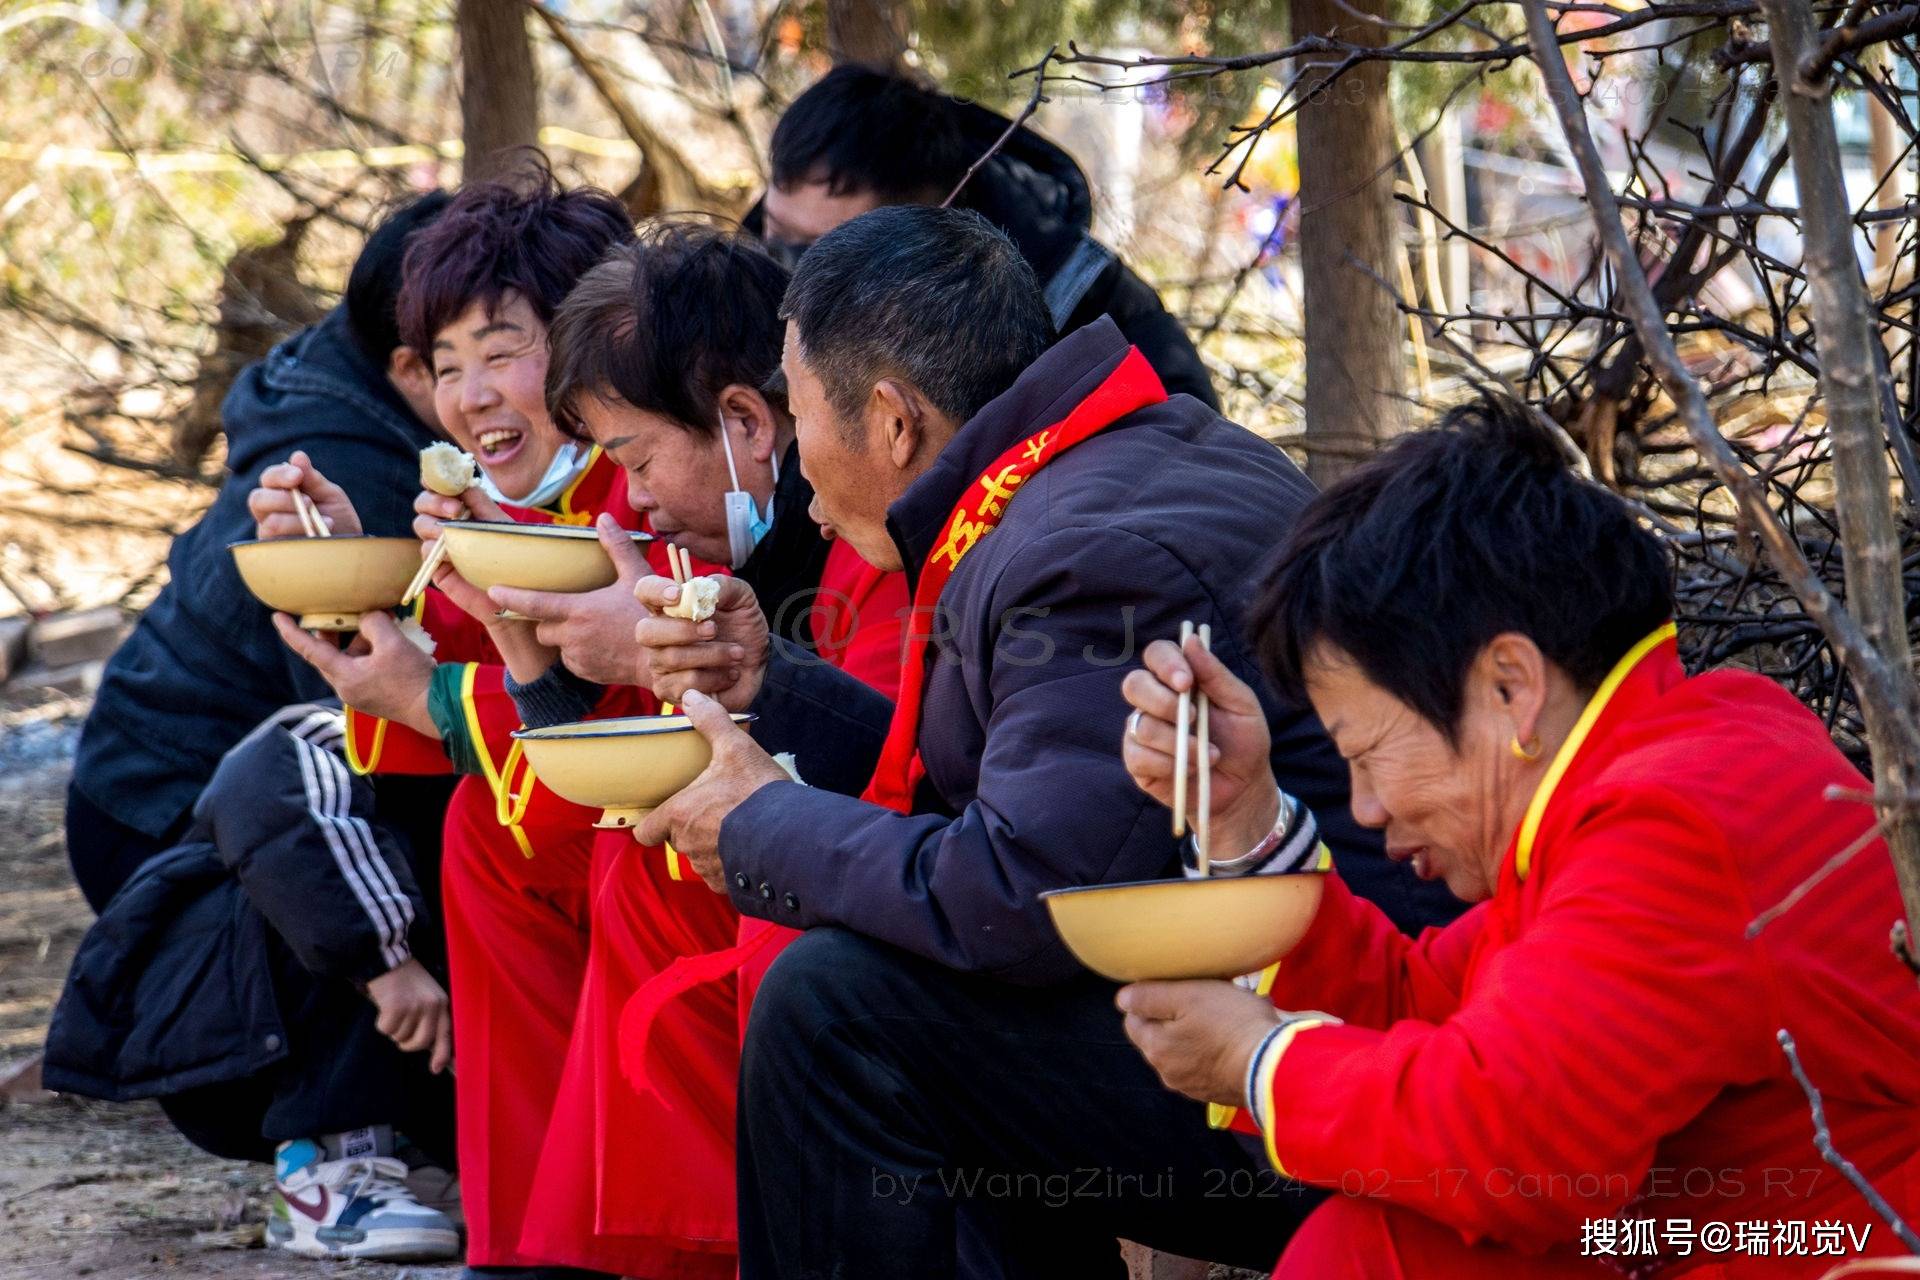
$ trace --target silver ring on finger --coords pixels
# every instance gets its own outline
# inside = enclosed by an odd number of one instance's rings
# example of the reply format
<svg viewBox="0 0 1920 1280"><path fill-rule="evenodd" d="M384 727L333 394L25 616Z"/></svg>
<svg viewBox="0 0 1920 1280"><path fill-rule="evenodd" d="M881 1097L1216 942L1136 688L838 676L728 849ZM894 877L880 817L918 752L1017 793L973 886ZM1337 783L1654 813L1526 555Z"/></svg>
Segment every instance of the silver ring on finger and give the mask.
<svg viewBox="0 0 1920 1280"><path fill-rule="evenodd" d="M1128 718L1128 736L1137 743L1141 741L1139 733L1142 717L1142 711L1136 708Z"/></svg>

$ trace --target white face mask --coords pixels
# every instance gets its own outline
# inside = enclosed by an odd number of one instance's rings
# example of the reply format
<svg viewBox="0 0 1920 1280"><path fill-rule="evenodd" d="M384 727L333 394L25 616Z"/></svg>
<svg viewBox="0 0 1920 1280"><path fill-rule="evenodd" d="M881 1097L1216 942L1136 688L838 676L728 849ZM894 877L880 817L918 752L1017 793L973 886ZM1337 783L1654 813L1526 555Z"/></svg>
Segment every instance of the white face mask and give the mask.
<svg viewBox="0 0 1920 1280"><path fill-rule="evenodd" d="M720 418L719 425L729 469L730 487L725 496L725 509L729 546L730 568L739 569L771 528L774 501L771 495L765 517L761 515L752 496L741 489L724 413ZM776 490L778 479L777 452L769 458Z"/></svg>
<svg viewBox="0 0 1920 1280"><path fill-rule="evenodd" d="M494 502L526 508L543 507L557 499L584 469L589 452L579 443L567 442L557 450L538 486L525 497L509 497L502 492L483 468L480 478L480 487Z"/></svg>

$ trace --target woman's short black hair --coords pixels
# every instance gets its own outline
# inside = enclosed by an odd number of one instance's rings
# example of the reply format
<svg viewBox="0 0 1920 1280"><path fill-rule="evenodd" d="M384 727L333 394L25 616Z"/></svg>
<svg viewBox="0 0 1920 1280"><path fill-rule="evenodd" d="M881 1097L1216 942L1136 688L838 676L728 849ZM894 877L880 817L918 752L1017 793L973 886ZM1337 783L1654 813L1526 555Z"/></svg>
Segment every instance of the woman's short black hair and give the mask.
<svg viewBox="0 0 1920 1280"><path fill-rule="evenodd" d="M784 395L775 390L785 329L778 313L789 275L758 242L745 233L687 219L648 224L635 243L619 245L582 277L558 310L549 332L550 354L546 393L550 413L563 430L577 438L585 435L577 410L583 397L611 399L663 415L685 428L711 435L718 430L715 406L722 389L736 382L764 390L777 407L784 407Z"/></svg>
<svg viewBox="0 0 1920 1280"><path fill-rule="evenodd" d="M594 187L563 188L543 159L534 152L513 179L469 184L460 190L437 220L408 241L397 315L400 339L429 360L434 337L477 301L492 314L510 291L523 296L546 326L577 279L614 245L633 240L633 218L614 195Z"/></svg>
<svg viewBox="0 0 1920 1280"><path fill-rule="evenodd" d="M1511 400L1488 398L1453 409L1435 427L1403 438L1329 487L1303 511L1267 572L1249 622L1269 672L1286 693L1304 696L1303 658L1319 644L1352 658L1368 678L1452 737L1461 713L1467 669L1489 640L1508 631L1526 635L1584 691L1593 691L1630 647L1673 615L1671 568L1664 549L1619 497L1573 473L1559 437Z"/></svg>
<svg viewBox="0 0 1920 1280"><path fill-rule="evenodd" d="M953 100L901 76L850 63L837 66L794 100L777 123L770 142L771 181L783 191L807 182L824 182L832 194L873 193L883 203L908 203L941 199L956 186L971 160Z"/></svg>

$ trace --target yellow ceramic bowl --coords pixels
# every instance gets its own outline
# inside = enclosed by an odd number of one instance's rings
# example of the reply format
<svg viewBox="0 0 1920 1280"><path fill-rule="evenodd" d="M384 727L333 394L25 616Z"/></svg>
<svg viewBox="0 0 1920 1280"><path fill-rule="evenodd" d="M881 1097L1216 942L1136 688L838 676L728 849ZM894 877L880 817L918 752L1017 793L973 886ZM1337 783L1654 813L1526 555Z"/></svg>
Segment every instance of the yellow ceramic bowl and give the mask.
<svg viewBox="0 0 1920 1280"><path fill-rule="evenodd" d="M1309 872L1296 874L1120 883L1049 891L1042 894L1056 928L1072 953L1090 969L1117 982L1203 978L1230 978L1257 972L1277 961L1300 942L1317 911L1324 889L1325 873Z"/></svg>
<svg viewBox="0 0 1920 1280"><path fill-rule="evenodd" d="M513 733L534 775L558 796L577 804L604 810L596 826L606 828L632 827L648 812L688 785L705 769L711 758L710 746L685 715L660 715L577 722ZM750 714L733 714L736 724L754 719Z"/></svg>
<svg viewBox="0 0 1920 1280"><path fill-rule="evenodd" d="M301 627L311 630L354 631L361 613L395 607L420 564L420 543L412 538L355 536L244 541L229 546L240 576L250 591L269 607L298 616Z"/></svg>
<svg viewBox="0 0 1920 1280"><path fill-rule="evenodd" d="M566 593L588 592L614 584L617 575L592 526L518 524L507 522L460 521L447 523L441 528L448 559L465 580L484 590L496 586ZM636 543L651 541L651 534L633 533Z"/></svg>

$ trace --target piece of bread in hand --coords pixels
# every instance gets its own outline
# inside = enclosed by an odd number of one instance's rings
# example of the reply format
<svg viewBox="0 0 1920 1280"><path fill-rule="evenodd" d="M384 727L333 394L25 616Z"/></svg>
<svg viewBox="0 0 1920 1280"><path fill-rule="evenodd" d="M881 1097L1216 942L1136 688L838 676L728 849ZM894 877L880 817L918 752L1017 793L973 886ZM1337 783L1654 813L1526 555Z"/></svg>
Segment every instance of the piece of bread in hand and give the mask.
<svg viewBox="0 0 1920 1280"><path fill-rule="evenodd" d="M665 615L695 622L707 620L714 614L720 589L720 578L712 576L696 576L683 583L677 601L661 610Z"/></svg>
<svg viewBox="0 0 1920 1280"><path fill-rule="evenodd" d="M433 493L457 498L476 482L475 463L471 456L450 443L434 442L422 449L420 456L420 478L422 486Z"/></svg>

